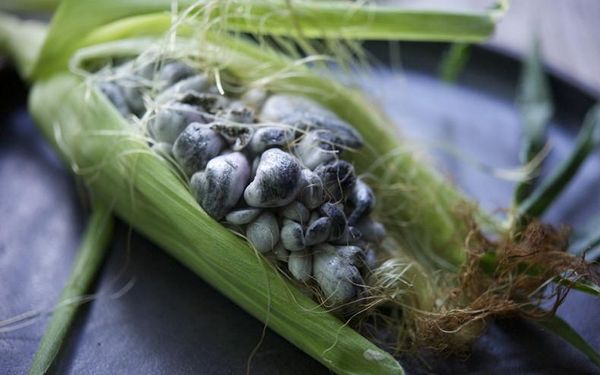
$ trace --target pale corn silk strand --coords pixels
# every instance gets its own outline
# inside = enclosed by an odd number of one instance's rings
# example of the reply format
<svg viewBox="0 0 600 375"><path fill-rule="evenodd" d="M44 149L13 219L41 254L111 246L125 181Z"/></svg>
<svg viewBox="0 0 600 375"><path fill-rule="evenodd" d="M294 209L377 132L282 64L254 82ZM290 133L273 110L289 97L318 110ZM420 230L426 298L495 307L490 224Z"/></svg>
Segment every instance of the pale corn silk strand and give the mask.
<svg viewBox="0 0 600 375"><path fill-rule="evenodd" d="M117 299L122 297L128 293L135 285L136 279L135 275L126 277L129 267L131 259L131 240L132 232L130 227L127 232L123 260L112 277L105 281L106 290L91 294L82 295L61 300L53 306L34 309L0 320L0 333L7 333L22 329L37 323L40 319L44 319L63 307L80 305L95 301L101 302L107 299Z"/></svg>
<svg viewBox="0 0 600 375"><path fill-rule="evenodd" d="M135 277L132 277L115 290L107 292L105 291L97 293L85 295L74 298L62 300L58 303L48 308L35 309L27 311L11 317L0 320L0 333L7 333L19 330L35 324L40 320L52 315L55 311L67 306L75 306L85 304L94 301L101 302L106 299L116 299L121 298L129 292L135 285L136 281Z"/></svg>

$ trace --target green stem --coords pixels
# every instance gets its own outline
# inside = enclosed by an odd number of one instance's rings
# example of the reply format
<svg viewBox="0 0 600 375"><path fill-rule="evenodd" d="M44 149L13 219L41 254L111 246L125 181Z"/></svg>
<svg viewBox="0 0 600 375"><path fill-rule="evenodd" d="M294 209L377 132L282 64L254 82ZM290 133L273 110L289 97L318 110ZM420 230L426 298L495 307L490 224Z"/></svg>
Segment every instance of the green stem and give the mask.
<svg viewBox="0 0 600 375"><path fill-rule="evenodd" d="M441 79L449 83L454 83L468 61L470 53L470 43L453 43L444 56L439 68L439 75Z"/></svg>
<svg viewBox="0 0 600 375"><path fill-rule="evenodd" d="M572 179L588 156L600 143L600 105L595 105L587 114L582 128L577 137L575 147L570 156L561 163L548 178L546 178L518 208L518 217L526 219L538 217L544 213L546 209L550 206Z"/></svg>
<svg viewBox="0 0 600 375"><path fill-rule="evenodd" d="M600 367L600 354L589 344L566 322L558 316L555 315L547 319L535 321L541 326L557 335L587 356L596 366Z"/></svg>
<svg viewBox="0 0 600 375"><path fill-rule="evenodd" d="M572 281L558 276L554 278L554 282L560 284L565 285L571 288L590 295L596 297L600 297L600 288L598 285L584 281Z"/></svg>
<svg viewBox="0 0 600 375"><path fill-rule="evenodd" d="M600 215L597 215L589 220L584 226L576 229L571 237L570 251L577 255L581 255L585 254L585 259L589 261L594 261L600 258Z"/></svg>
<svg viewBox="0 0 600 375"><path fill-rule="evenodd" d="M82 243L69 279L61 295L58 307L54 312L34 358L30 369L29 374L46 374L60 350L81 304L81 298L88 293L92 282L95 278L101 266L111 238L114 224L110 209L106 206L98 203L95 207L85 232Z"/></svg>
<svg viewBox="0 0 600 375"><path fill-rule="evenodd" d="M548 124L552 115L553 109L549 85L543 68L539 43L535 40L526 61L521 76L517 101L521 120L523 124L523 133L520 153L519 157L522 165L528 165L541 153L545 145ZM536 178L530 178L521 181L516 185L513 202L516 207L530 195ZM542 162L529 174L534 176L540 172Z"/></svg>

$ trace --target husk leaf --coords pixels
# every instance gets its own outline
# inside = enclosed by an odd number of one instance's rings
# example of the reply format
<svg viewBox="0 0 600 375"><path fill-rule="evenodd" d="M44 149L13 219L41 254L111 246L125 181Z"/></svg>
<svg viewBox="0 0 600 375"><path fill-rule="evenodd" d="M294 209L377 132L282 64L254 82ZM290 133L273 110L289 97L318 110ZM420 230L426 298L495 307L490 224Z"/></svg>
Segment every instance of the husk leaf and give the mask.
<svg viewBox="0 0 600 375"><path fill-rule="evenodd" d="M368 39L460 41L482 41L493 32L495 20L505 9L483 12L450 12L394 8L328 1L301 1L267 0L249 2L238 0L219 1L201 0L181 0L176 3L181 10L193 5L200 9L200 15L215 19L227 13L226 24L230 29L258 34L287 35L310 37L330 37L360 39ZM53 19L48 41L42 52L42 58L36 69L36 75L45 76L64 68L71 54L82 46L80 40L101 25L131 16L170 11L173 5L172 0L109 0L105 1L85 0L64 0Z"/></svg>

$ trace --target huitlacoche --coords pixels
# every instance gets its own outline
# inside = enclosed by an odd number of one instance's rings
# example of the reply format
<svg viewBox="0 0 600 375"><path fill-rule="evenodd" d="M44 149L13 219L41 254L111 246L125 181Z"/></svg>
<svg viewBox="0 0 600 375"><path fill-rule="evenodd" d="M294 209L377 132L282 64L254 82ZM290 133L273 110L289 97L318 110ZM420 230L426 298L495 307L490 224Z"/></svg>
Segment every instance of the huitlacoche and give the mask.
<svg viewBox="0 0 600 375"><path fill-rule="evenodd" d="M342 159L344 150L362 148L363 140L357 131L331 111L304 97L269 93L256 89L229 95L221 95L210 77L181 62L170 60L162 64L141 65L132 60L117 67L123 80L102 80L97 86L124 117L145 119L146 131L154 150L163 155L170 155L190 181L190 187L201 207L213 218L244 234L254 248L275 261L287 264L290 275L301 282L316 283L320 288L324 304L338 306L355 300L362 294L365 274L375 262L375 250L386 234L383 225L369 217L375 205L375 194L365 181L357 177L352 164ZM154 82L153 88L142 85L132 86L132 82Z"/></svg>

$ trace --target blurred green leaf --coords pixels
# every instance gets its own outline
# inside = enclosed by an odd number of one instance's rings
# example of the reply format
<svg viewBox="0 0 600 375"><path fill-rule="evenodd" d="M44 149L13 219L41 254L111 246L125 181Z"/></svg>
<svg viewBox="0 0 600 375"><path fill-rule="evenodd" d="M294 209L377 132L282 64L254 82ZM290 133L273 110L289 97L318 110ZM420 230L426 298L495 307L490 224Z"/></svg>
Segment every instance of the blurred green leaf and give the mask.
<svg viewBox="0 0 600 375"><path fill-rule="evenodd" d="M597 215L590 220L584 225L576 229L571 236L571 242L570 251L577 255L585 254L585 259L589 261L597 261L600 257L600 215Z"/></svg>
<svg viewBox="0 0 600 375"><path fill-rule="evenodd" d="M229 30L255 34L298 37L299 31L303 38L328 38L358 40L392 40L477 42L486 40L493 32L497 21L506 13L507 1L500 2L496 8L482 12L454 12L398 8L367 4L332 1L314 1L258 0L253 1L231 0L222 6L209 6L215 2L200 0L180 0L176 3L181 10L195 5L197 15L211 20L224 19L219 25ZM131 16L171 11L173 0L64 0L57 10L44 48L41 54L41 62L36 68L36 77L46 77L65 68L71 55L85 45L88 35L102 25Z"/></svg>
<svg viewBox="0 0 600 375"><path fill-rule="evenodd" d="M554 315L551 318L537 321L537 323L547 330L557 335L587 356L596 366L600 367L600 354L566 322L558 316Z"/></svg>
<svg viewBox="0 0 600 375"><path fill-rule="evenodd" d="M595 297L600 297L600 288L598 285L582 280L574 281L558 276L553 280L558 284L568 286L573 289L591 295Z"/></svg>
<svg viewBox="0 0 600 375"><path fill-rule="evenodd" d="M452 43L443 58L439 68L439 75L442 80L450 83L455 82L461 72L468 61L470 54L470 44L466 43Z"/></svg>
<svg viewBox="0 0 600 375"><path fill-rule="evenodd" d="M574 149L568 157L524 200L518 208L518 216L522 218L533 218L538 217L544 213L546 209L550 206L572 179L588 156L600 143L600 105L596 104L587 114L582 127L577 137Z"/></svg>
<svg viewBox="0 0 600 375"><path fill-rule="evenodd" d="M529 54L524 64L518 89L517 104L523 127L522 141L519 158L523 166L532 162L542 151L546 143L547 128L553 112L553 107L548 80L544 72L539 43L536 38L533 43ZM535 176L539 174L541 167L541 163L531 172L532 178L522 181L516 186L514 194L514 202L517 206L530 194L535 183Z"/></svg>
<svg viewBox="0 0 600 375"><path fill-rule="evenodd" d="M38 14L46 12L53 12L58 6L61 0L3 0L0 4L0 9L7 11L23 13L36 13Z"/></svg>

